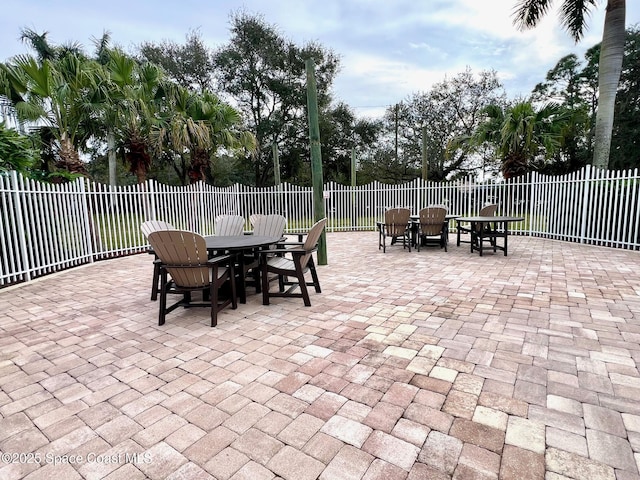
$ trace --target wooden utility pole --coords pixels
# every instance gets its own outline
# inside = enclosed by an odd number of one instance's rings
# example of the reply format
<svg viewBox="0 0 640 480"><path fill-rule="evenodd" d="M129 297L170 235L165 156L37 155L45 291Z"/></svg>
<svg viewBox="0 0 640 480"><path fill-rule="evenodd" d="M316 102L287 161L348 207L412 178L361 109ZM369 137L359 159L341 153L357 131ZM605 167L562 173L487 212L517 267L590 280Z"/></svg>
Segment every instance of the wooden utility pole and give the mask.
<svg viewBox="0 0 640 480"><path fill-rule="evenodd" d="M356 194L355 190L357 185L356 174L357 176L356 167L356 149L352 147L351 158L351 171L352 203L352 228L355 230L357 226L356 203Z"/></svg>
<svg viewBox="0 0 640 480"><path fill-rule="evenodd" d="M427 127L423 125L422 132L422 136L421 140L422 146L421 156L422 166L422 180L427 183L428 177L428 169L427 146ZM423 197L422 202L425 207L428 201L427 196L426 187L423 191Z"/></svg>
<svg viewBox="0 0 640 480"><path fill-rule="evenodd" d="M282 199L281 190L281 184L280 169L278 149L277 143L274 141L272 144L272 149L274 169L274 183L278 192L277 197L277 203L279 211L277 212L286 216L285 208L283 204L281 204Z"/></svg>
<svg viewBox="0 0 640 480"><path fill-rule="evenodd" d="M396 104L395 107L395 157L396 165L398 162L398 143L399 121L399 104Z"/></svg>
<svg viewBox="0 0 640 480"><path fill-rule="evenodd" d="M422 150L421 154L422 160L422 179L427 182L428 178L428 169L427 146L427 127L423 125L422 132Z"/></svg>
<svg viewBox="0 0 640 480"><path fill-rule="evenodd" d="M280 174L280 168L278 151L278 147L276 142L274 141L272 144L273 161L274 167L274 184L276 185L280 185L281 181Z"/></svg>
<svg viewBox="0 0 640 480"><path fill-rule="evenodd" d="M315 76L315 64L313 59L310 58L305 61L307 84L307 103L309 123L309 130L311 161L312 173L314 217L315 221L319 221L326 216L324 205L322 164L320 138L317 97L317 88ZM318 245L317 256L319 265L327 265L326 231L323 231L319 240Z"/></svg>

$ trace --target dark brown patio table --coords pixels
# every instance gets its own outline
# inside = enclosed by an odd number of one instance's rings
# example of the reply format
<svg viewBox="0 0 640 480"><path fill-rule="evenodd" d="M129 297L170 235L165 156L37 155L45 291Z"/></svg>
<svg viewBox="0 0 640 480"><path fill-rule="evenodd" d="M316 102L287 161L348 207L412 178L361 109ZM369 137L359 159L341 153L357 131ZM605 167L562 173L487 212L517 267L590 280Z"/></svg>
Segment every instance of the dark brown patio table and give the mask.
<svg viewBox="0 0 640 480"><path fill-rule="evenodd" d="M493 251L502 250L506 257L508 250L508 226L510 222L519 222L524 221L524 217L506 216L473 216L469 217L456 217L457 226L463 222L467 222L471 224L471 254L475 250L479 250L479 255L483 256L483 240L488 237L491 242L491 247ZM496 238L504 238L504 245L498 245ZM458 227L458 243L459 246L460 231ZM480 228L477 230L478 223Z"/></svg>
<svg viewBox="0 0 640 480"><path fill-rule="evenodd" d="M228 236L208 236L204 237L206 242L207 250L211 253L224 251L225 252L237 253L239 295L241 303L246 303L246 287L244 279L245 259L245 253L254 253L262 248L279 242L282 238L281 236L270 236L247 234L242 235Z"/></svg>

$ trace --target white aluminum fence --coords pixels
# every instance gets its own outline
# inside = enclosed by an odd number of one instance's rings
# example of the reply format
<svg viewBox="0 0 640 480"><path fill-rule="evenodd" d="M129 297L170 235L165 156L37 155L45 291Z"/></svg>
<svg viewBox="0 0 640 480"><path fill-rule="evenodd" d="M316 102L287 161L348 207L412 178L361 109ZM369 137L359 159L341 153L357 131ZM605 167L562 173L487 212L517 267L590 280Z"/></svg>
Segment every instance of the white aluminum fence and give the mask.
<svg viewBox="0 0 640 480"><path fill-rule="evenodd" d="M259 188L238 185L222 188L200 183L184 187L167 186L151 181L136 186L112 187L82 179L62 185L42 184L12 172L0 177L0 287L97 260L144 251L148 246L138 227L147 219L165 220L178 228L192 230L205 235L213 234L214 219L218 214L235 213L247 218L254 213L281 213L288 218L287 232L305 231L313 224L313 194L311 189L284 183L277 187ZM354 187L330 183L323 185L329 231L373 230L388 207L407 206L417 215L419 209L430 204L445 204L453 215L475 214L487 202L499 204L498 214L522 216L525 220L512 226L515 233L627 249L640 249L640 178L637 171L606 171L587 167L571 175L552 177L533 173L517 179L489 185L476 184L470 179L443 183L425 182L420 179L401 185L372 184Z"/></svg>

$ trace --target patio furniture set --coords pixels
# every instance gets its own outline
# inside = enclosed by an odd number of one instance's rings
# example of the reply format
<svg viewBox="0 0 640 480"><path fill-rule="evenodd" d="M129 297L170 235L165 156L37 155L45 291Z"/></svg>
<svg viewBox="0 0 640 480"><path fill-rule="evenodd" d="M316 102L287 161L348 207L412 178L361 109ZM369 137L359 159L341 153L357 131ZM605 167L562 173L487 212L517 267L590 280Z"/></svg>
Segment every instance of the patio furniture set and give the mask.
<svg viewBox="0 0 640 480"><path fill-rule="evenodd" d="M385 210L384 221L377 222L379 234L379 249L386 253L386 239L390 238L390 245L402 243L403 248L411 252L412 247L420 251L421 246L434 244L447 251L449 235L449 221L456 220L456 244L470 243L470 252L478 251L481 257L488 248L494 252L501 250L507 257L508 247L509 223L525 221L522 217L496 215L497 207L496 203L483 206L477 216L464 216L449 214L445 205L434 205L421 209L418 215L411 215L410 208L392 208ZM470 240L461 239L461 233L470 234ZM498 244L498 239L502 239L502 243Z"/></svg>
<svg viewBox="0 0 640 480"><path fill-rule="evenodd" d="M216 218L213 236L202 236L194 232L176 229L169 223L154 220L145 222L140 226L151 247L149 253L154 254L151 300L156 301L159 295L159 325L163 325L167 314L179 307L205 306L211 309L211 327L216 326L218 312L228 306L236 310L238 302L246 304L247 286L252 285L258 293L262 293L263 304L268 305L271 297L294 297L303 299L305 306L311 306L308 287L314 287L318 294L321 290L312 253L316 251L319 238L326 224L326 217L315 223L307 233L304 241L290 242L283 236L287 218L280 215L251 215L253 231L244 233L245 218L235 215L223 215ZM168 306L167 297L171 294L181 295L180 300ZM192 294L200 291L202 301L193 301ZM277 291L270 287L273 281L278 283ZM311 282L304 277L308 271L311 275Z"/></svg>

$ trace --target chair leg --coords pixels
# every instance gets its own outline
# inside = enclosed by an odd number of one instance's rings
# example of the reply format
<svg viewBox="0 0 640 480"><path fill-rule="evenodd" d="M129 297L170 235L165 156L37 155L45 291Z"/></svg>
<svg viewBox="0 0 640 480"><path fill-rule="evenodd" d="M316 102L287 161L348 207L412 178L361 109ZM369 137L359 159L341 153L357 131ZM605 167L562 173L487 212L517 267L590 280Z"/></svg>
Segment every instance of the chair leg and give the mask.
<svg viewBox="0 0 640 480"><path fill-rule="evenodd" d="M305 278L304 277L304 273L300 267L299 263L296 263L296 273L303 300L305 306L311 306L311 304Z"/></svg>
<svg viewBox="0 0 640 480"><path fill-rule="evenodd" d="M269 283L267 269L267 260L263 258L263 262L261 266L262 271L261 275L262 279L262 289L263 305L269 305Z"/></svg>
<svg viewBox="0 0 640 480"><path fill-rule="evenodd" d="M159 308L159 325L164 325L165 321L166 310L167 296L167 273L165 269L162 269L160 278L161 282L161 286Z"/></svg>
<svg viewBox="0 0 640 480"><path fill-rule="evenodd" d="M316 293L321 293L321 289L314 262L313 258L312 256L309 260L309 269L311 273L312 278Z"/></svg>
<svg viewBox="0 0 640 480"><path fill-rule="evenodd" d="M211 327L217 326L218 300L218 286L217 282L218 274L218 267L216 264L213 269L213 278L210 285L209 290L209 294L211 301Z"/></svg>
<svg viewBox="0 0 640 480"><path fill-rule="evenodd" d="M160 276L160 265L158 262L154 262L154 266L152 286L151 293L151 298L152 302L157 300L157 296L160 286L159 288Z"/></svg>
<svg viewBox="0 0 640 480"><path fill-rule="evenodd" d="M233 260L229 263L228 272L228 279L230 283L231 291L231 299L232 309L237 309L238 305L237 293L235 281L235 268Z"/></svg>

